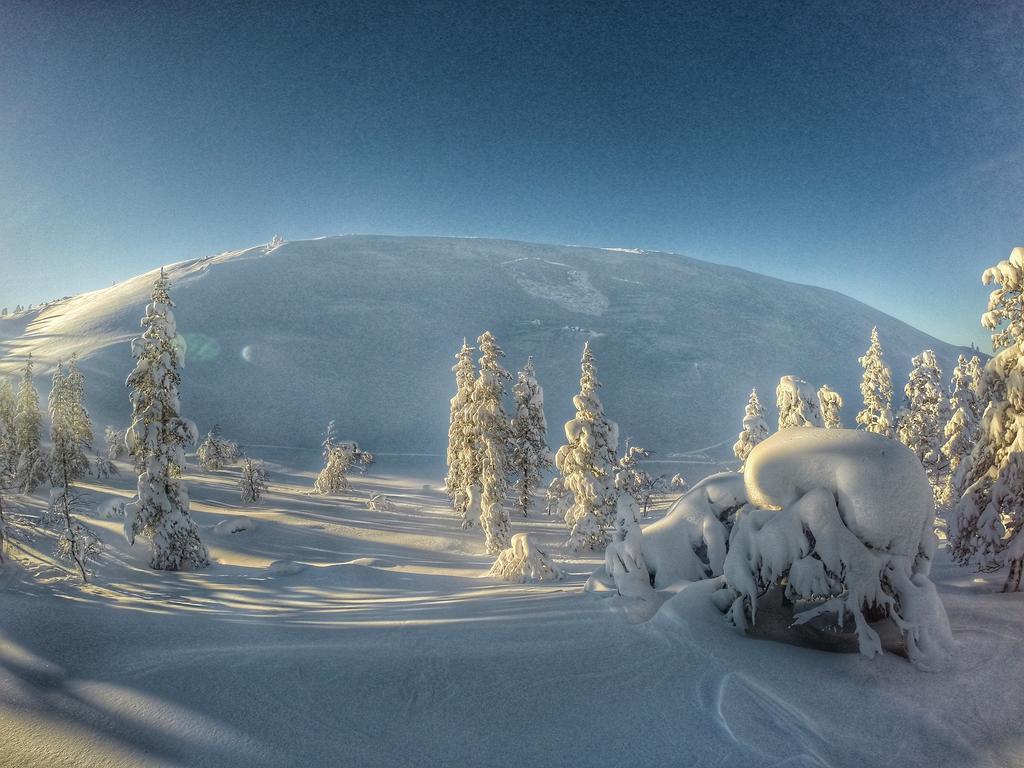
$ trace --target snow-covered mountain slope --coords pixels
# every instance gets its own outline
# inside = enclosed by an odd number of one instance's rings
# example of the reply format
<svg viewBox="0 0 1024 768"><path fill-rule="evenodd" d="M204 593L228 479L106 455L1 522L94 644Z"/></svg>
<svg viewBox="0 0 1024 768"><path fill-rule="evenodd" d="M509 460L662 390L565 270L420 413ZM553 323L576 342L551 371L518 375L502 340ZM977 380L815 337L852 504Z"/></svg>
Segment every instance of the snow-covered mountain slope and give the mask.
<svg viewBox="0 0 1024 768"><path fill-rule="evenodd" d="M871 326L877 325L899 392L913 354L932 347L947 372L960 350L841 294L671 254L470 239L372 236L339 236L226 253L168 267L179 328L189 345L183 383L184 410L204 431L216 421L243 443L315 448L328 419L337 419L341 433L379 451L443 453L453 379L449 366L464 336L472 342L485 328L493 331L508 354L507 365L513 371L534 354L555 444L560 438L560 424L571 416L583 341L589 339L596 352L606 411L635 442L655 450L660 458L717 445L711 455L725 457L740 425L747 394L754 385L770 403L780 374L799 374L816 386L828 382L845 397L844 422L850 426L860 405L858 356L867 348ZM41 362L40 376L59 359L78 351L88 378L89 400L97 425L126 423L130 406L122 383L132 366L129 348L156 273L148 273L102 290L59 301L39 310L0 320L1 371L12 372L29 351Z"/></svg>

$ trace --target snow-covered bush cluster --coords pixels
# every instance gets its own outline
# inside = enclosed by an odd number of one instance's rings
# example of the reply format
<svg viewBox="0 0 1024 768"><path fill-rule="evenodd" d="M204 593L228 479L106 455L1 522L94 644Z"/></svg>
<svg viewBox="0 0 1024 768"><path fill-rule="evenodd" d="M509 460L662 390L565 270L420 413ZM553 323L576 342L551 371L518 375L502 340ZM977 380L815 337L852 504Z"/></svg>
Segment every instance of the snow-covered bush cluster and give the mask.
<svg viewBox="0 0 1024 768"><path fill-rule="evenodd" d="M518 583L564 579L564 573L548 556L545 552L536 547L527 533L518 533L511 537L510 546L501 552L490 570L489 575L500 580Z"/></svg>
<svg viewBox="0 0 1024 768"><path fill-rule="evenodd" d="M197 458L202 468L208 471L216 471L236 463L241 459L242 453L237 443L222 437L220 424L215 424L197 449Z"/></svg>

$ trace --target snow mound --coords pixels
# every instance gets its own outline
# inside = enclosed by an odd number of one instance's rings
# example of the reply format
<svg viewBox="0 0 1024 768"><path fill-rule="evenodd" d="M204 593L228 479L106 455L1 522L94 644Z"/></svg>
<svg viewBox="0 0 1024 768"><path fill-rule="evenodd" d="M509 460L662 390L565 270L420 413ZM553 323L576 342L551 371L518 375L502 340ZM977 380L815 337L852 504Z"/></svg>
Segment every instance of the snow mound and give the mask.
<svg viewBox="0 0 1024 768"><path fill-rule="evenodd" d="M889 618L900 630L909 659L923 669L943 666L954 647L946 613L928 576L936 542L930 523L934 511L930 486L920 462L906 446L879 435L852 430L790 429L775 434L754 449L745 466L744 479L749 502L775 509L754 509L738 517L731 535L724 565L726 596L732 595L729 617L740 629L757 620L757 599L785 579L785 598L794 603L793 622L798 625L833 613L840 630L849 617L853 618L860 652L869 657L883 652L879 633L869 624L869 616ZM722 594L715 599L722 606Z"/></svg>
<svg viewBox="0 0 1024 768"><path fill-rule="evenodd" d="M917 457L902 444L875 433L844 429L791 429L778 432L757 446L748 458L743 475L749 502L755 506L777 509L788 507L811 489L824 489L834 494L843 523L863 542L873 548L901 555L915 555L934 515L933 499L930 486Z"/></svg>
<svg viewBox="0 0 1024 768"><path fill-rule="evenodd" d="M643 529L641 552L656 588L662 589L682 580L692 581L722 574L729 533L726 523L746 501L746 495L743 476L733 471L710 476L697 484L672 505L665 517ZM622 547L618 542L611 547Z"/></svg>
<svg viewBox="0 0 1024 768"><path fill-rule="evenodd" d="M510 582L521 583L564 579L564 574L545 552L536 547L526 532L513 535L509 547L500 552L488 575L493 578Z"/></svg>
<svg viewBox="0 0 1024 768"><path fill-rule="evenodd" d="M219 522L214 526L213 531L215 535L226 535L255 530L257 527L256 521L246 516L238 516L232 518L226 519Z"/></svg>
<svg viewBox="0 0 1024 768"><path fill-rule="evenodd" d="M272 577L282 577L296 575L306 570L307 566L303 564L288 560L278 560L271 563L265 570L267 576Z"/></svg>

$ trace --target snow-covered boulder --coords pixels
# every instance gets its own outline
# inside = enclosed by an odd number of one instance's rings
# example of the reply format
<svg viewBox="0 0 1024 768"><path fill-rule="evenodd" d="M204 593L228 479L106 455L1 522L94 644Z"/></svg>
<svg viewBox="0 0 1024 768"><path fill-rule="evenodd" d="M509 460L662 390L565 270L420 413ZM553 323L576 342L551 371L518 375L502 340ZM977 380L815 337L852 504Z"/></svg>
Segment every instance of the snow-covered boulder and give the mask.
<svg viewBox="0 0 1024 768"><path fill-rule="evenodd" d="M490 577L510 582L521 583L533 581L560 580L565 576L545 552L536 547L526 532L513 535L509 547L500 552L489 573Z"/></svg>
<svg viewBox="0 0 1024 768"><path fill-rule="evenodd" d="M794 624L802 624L823 615L835 615L839 628L852 616L860 651L868 657L881 653L882 644L868 617L892 620L901 632L908 657L921 667L940 666L954 647L947 617L928 574L936 543L931 523L934 512L930 485L918 458L902 444L874 433L850 430L792 429L777 433L753 449L745 467L744 480L750 503L771 509L753 509L739 516L733 528L723 569L727 594L733 596L728 615L741 629L757 619L757 598L786 578L785 597L794 603Z"/></svg>

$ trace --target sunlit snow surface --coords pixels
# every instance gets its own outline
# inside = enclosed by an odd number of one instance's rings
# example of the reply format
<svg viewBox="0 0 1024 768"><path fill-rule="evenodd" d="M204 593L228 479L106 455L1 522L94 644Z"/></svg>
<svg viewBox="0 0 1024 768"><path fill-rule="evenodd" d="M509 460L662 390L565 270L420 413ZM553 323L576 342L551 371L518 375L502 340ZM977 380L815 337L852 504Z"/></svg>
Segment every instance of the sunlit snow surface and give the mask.
<svg viewBox="0 0 1024 768"><path fill-rule="evenodd" d="M995 592L998 580L953 567L943 552L933 573L959 645L953 670L925 674L891 653L872 660L745 638L729 627L710 599L710 581L684 587L647 623L632 624L616 599L585 594L581 586L599 560L566 559L564 528L544 515L512 520L567 571L566 581L520 586L490 580L480 530L462 531L446 506L432 461L385 457L342 498L308 497L316 458L268 451L264 457L309 467L297 472L270 461L271 490L262 506L241 508L237 501L237 470L188 475L195 516L216 563L200 573L171 574L148 571L144 544L130 550L118 534L120 521L96 515L91 521L108 545L90 586L82 587L47 560L53 543L42 535L13 549L14 562L0 567L0 716L3 765L408 766L550 765L557 766L1012 766L1024 763L1024 735L1006 719L1021 707L1024 599ZM86 484L90 510L129 493L126 467L113 486ZM386 492L393 509L370 512L367 499Z"/></svg>

